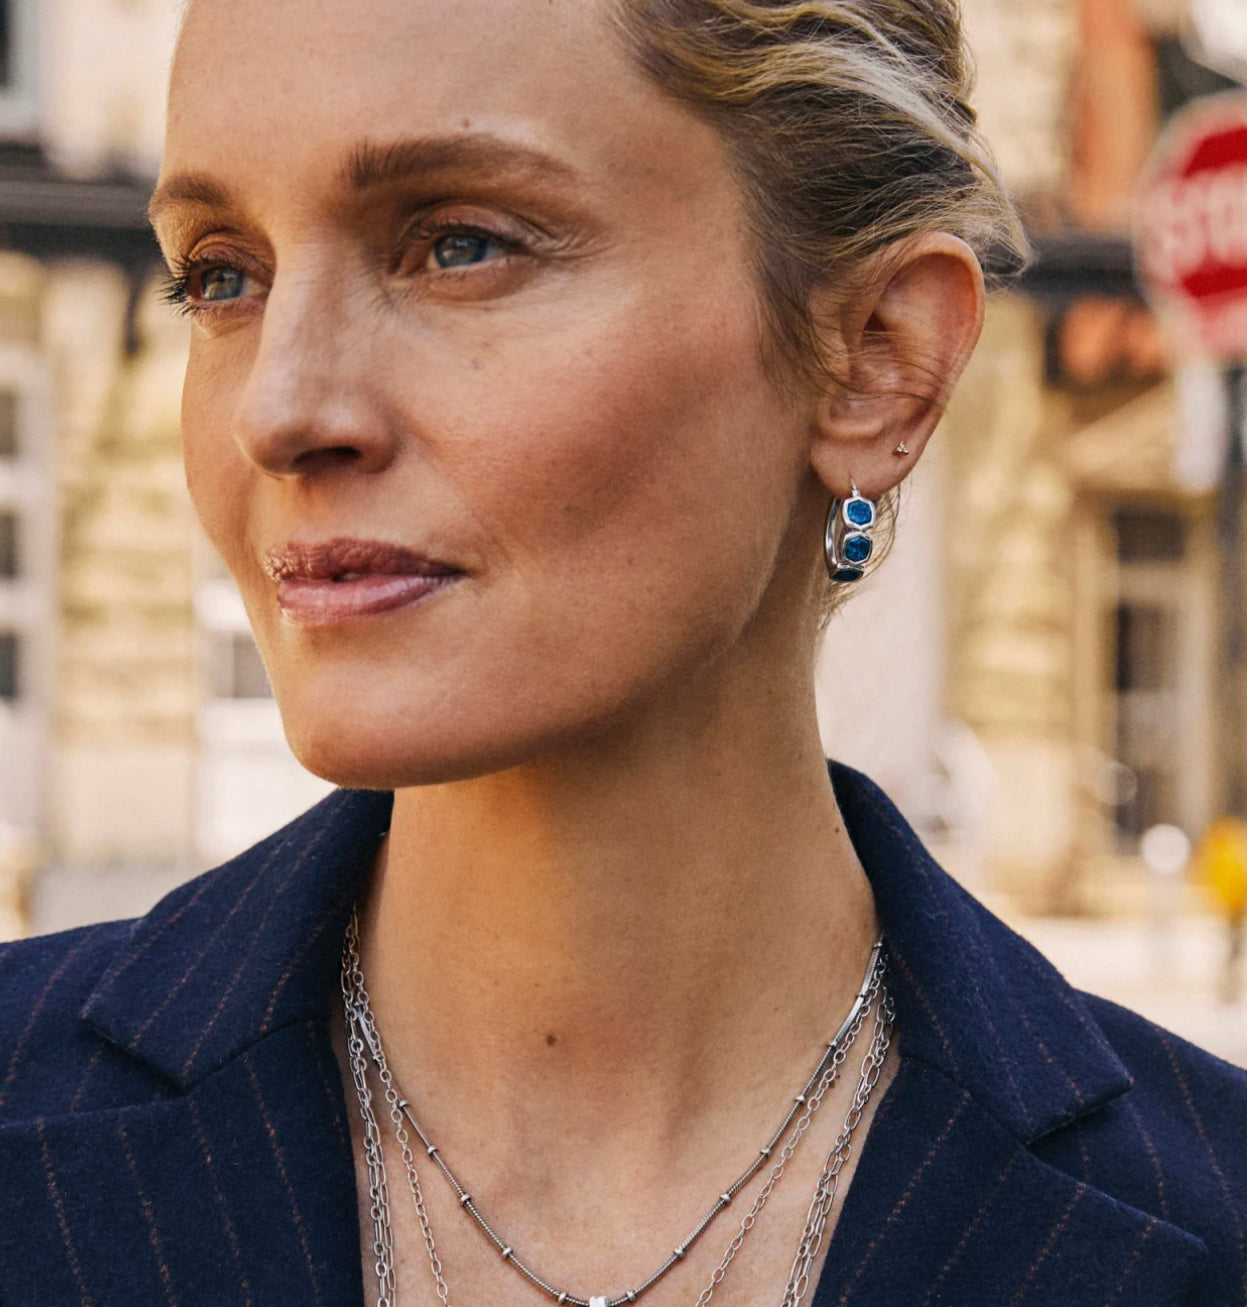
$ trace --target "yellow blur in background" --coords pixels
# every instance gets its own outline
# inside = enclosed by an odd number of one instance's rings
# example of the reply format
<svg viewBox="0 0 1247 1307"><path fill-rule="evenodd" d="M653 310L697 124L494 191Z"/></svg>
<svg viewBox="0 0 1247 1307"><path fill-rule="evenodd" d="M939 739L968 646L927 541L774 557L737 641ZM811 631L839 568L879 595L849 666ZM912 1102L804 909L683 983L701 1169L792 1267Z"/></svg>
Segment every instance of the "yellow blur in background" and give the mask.
<svg viewBox="0 0 1247 1307"><path fill-rule="evenodd" d="M1203 886L1215 911L1228 919L1242 917L1247 911L1247 822L1233 817L1218 819L1207 831L1197 848L1194 861L1194 871L1197 882Z"/></svg>

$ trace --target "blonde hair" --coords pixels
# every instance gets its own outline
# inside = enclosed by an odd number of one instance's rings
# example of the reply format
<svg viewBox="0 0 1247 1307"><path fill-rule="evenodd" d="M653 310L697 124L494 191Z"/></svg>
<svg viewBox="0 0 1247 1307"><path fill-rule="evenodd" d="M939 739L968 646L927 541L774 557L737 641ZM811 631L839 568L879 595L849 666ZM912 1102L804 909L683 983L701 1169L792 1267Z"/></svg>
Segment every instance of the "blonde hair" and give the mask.
<svg viewBox="0 0 1247 1307"><path fill-rule="evenodd" d="M848 285L867 257L924 230L947 232L965 239L983 261L1021 266L1027 255L1026 237L968 101L974 79L956 0L617 0L619 20L641 65L656 83L713 122L727 142L748 197L755 257L777 341L801 362L817 361L817 342L810 316L810 292L821 284Z"/></svg>
<svg viewBox="0 0 1247 1307"><path fill-rule="evenodd" d="M843 384L813 317L813 290L831 287L840 297L852 297L860 276L880 275L873 258L905 238L925 232L946 232L964 239L988 268L1020 270L1030 253L1022 225L970 105L974 73L963 33L959 0L617 0L617 17L639 62L655 83L710 121L728 144L747 197L754 257L770 327L768 344L801 373ZM898 499L892 491L879 504L880 528L872 569L884 559L894 535ZM818 617L823 627L848 594L833 583L824 590ZM946 378L927 374L918 397L934 405L946 398Z"/></svg>

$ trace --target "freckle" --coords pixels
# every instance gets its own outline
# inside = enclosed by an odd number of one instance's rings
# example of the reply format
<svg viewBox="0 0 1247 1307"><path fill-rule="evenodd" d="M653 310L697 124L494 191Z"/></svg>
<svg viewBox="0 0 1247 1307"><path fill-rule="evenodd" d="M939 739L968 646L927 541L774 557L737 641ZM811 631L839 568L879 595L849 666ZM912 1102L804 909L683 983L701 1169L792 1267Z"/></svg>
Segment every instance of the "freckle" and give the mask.
<svg viewBox="0 0 1247 1307"><path fill-rule="evenodd" d="M552 1047L556 1045L558 1041L556 1035L550 1032L546 1037L546 1043L548 1047Z"/></svg>
<svg viewBox="0 0 1247 1307"><path fill-rule="evenodd" d="M481 362L479 358L474 358L471 362L471 369L478 372L481 368Z"/></svg>
<svg viewBox="0 0 1247 1307"><path fill-rule="evenodd" d="M461 127L466 130L471 126L471 119L466 117L461 120Z"/></svg>

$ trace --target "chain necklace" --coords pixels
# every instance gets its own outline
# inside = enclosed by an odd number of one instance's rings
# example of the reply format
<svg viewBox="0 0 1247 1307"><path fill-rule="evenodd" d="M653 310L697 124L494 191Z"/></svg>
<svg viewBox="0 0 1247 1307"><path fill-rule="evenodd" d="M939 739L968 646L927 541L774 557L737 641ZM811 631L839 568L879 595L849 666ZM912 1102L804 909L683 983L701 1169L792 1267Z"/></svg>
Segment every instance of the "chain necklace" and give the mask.
<svg viewBox="0 0 1247 1307"><path fill-rule="evenodd" d="M780 1307L797 1307L807 1292L837 1192L840 1173L851 1153L853 1136L880 1076L891 1042L895 1013L891 995L881 983L873 1012L874 1021L871 1042L862 1064L857 1090L841 1130L826 1161L811 1203L802 1237Z"/></svg>
<svg viewBox="0 0 1247 1307"><path fill-rule="evenodd" d="M825 1093L829 1089L869 1014L875 1015L871 1043L863 1063L853 1103L820 1176L800 1246L781 1307L797 1307L808 1287L809 1278L835 1197L839 1172L851 1151L853 1135L876 1084L890 1044L893 1017L891 999L884 984L884 958L879 955L864 993L867 998L826 1073L816 1095L811 1097L811 1109L799 1123L737 1232L694 1307L706 1307L723 1279L769 1196ZM815 1210L821 1214L817 1241L807 1239Z"/></svg>
<svg viewBox="0 0 1247 1307"><path fill-rule="evenodd" d="M364 1125L364 1153L369 1179L374 1265L378 1286L377 1307L394 1307L396 1295L392 1231L383 1147L368 1080L368 1059L375 1065L392 1122L440 1302L449 1307L449 1295L423 1197L408 1125L455 1192L459 1203L510 1266L557 1303L578 1307L619 1307L634 1302L684 1259L691 1247L765 1164L791 1126L792 1132L750 1210L698 1302L698 1307L708 1303L766 1202L844 1060L869 1011L876 1012L876 1028L867 1064L877 1052L883 973L882 938L875 942L862 986L848 1014L780 1126L752 1163L719 1197L698 1224L657 1270L622 1295L582 1298L555 1287L530 1268L494 1230L417 1121L407 1100L401 1096L388 1066L364 982L360 957L358 916L353 914L344 942L341 979L351 1072ZM852 1133L874 1083L872 1079L864 1091L860 1083L854 1107L830 1156L810 1209L823 1211L810 1262L816 1256L834 1196L836 1178L849 1150ZM840 1158L829 1178L828 1169L838 1154ZM876 1060L881 1067L887 1044Z"/></svg>

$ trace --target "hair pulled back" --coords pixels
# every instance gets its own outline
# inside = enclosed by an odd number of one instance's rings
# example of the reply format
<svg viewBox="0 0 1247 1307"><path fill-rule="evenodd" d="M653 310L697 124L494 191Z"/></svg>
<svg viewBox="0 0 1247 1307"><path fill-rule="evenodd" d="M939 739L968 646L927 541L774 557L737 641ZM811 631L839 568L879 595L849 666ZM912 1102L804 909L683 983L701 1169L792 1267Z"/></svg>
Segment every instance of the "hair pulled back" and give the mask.
<svg viewBox="0 0 1247 1307"><path fill-rule="evenodd" d="M658 85L710 120L727 142L746 192L756 260L776 339L796 361L823 365L811 316L811 292L819 286L849 286L870 255L921 231L943 231L963 238L985 263L1003 258L1019 267L1026 257L1026 238L968 100L974 80L957 0L618 0L620 21L643 68Z"/></svg>

